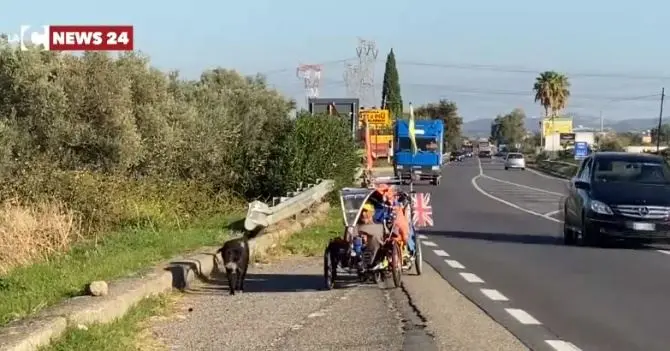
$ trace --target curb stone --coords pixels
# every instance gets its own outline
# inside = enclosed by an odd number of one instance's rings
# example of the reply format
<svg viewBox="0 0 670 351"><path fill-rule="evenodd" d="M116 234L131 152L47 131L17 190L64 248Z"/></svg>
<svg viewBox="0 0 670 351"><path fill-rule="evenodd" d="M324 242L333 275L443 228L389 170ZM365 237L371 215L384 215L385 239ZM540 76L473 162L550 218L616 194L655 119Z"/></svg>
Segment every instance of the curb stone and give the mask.
<svg viewBox="0 0 670 351"><path fill-rule="evenodd" d="M63 335L69 327L75 327L89 325L96 323L109 323L121 317L138 302L145 298L169 291L175 288L182 290L188 287L195 279L209 276L218 264L214 253L219 247L207 247L197 251L204 252L183 258L176 258L154 268L140 277L124 278L110 282L108 295L99 297L87 296L74 297L27 318L13 322L4 327L0 327L0 351L34 351ZM293 234L317 222L326 214L331 205L325 202L314 206L299 219L292 222L287 221L266 229L262 235L250 240L251 257L262 255Z"/></svg>

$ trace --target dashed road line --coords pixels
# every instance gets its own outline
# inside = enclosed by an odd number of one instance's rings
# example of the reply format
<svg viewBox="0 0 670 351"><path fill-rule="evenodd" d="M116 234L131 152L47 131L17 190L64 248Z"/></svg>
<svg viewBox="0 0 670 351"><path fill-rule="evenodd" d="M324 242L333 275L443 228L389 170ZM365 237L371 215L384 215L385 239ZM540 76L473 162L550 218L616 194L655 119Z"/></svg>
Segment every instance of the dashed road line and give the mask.
<svg viewBox="0 0 670 351"><path fill-rule="evenodd" d="M659 252L663 254L670 255L670 250L656 250Z"/></svg>
<svg viewBox="0 0 670 351"><path fill-rule="evenodd" d="M464 266L459 262L455 260L452 260L446 259L444 260L446 264L455 269L465 269L465 266Z"/></svg>
<svg viewBox="0 0 670 351"><path fill-rule="evenodd" d="M509 301L509 299L504 295L497 290L495 289L485 289L483 288L479 290L485 295L485 296L494 301Z"/></svg>
<svg viewBox="0 0 670 351"><path fill-rule="evenodd" d="M449 257L449 254L443 250L433 250L433 251L437 256L444 257Z"/></svg>
<svg viewBox="0 0 670 351"><path fill-rule="evenodd" d="M428 239L428 237L426 235L420 234L419 233L418 237L423 240L424 239Z"/></svg>
<svg viewBox="0 0 670 351"><path fill-rule="evenodd" d="M577 347L573 344L572 343L560 340L545 340L545 342L555 350L558 351L582 351L581 349Z"/></svg>
<svg viewBox="0 0 670 351"><path fill-rule="evenodd" d="M505 308L505 311L513 317L522 324L527 325L541 325L541 323L527 312L521 309L511 308Z"/></svg>
<svg viewBox="0 0 670 351"><path fill-rule="evenodd" d="M464 273L459 273L467 282L472 283L484 283L484 280L482 279L478 276L472 273L462 272Z"/></svg>
<svg viewBox="0 0 670 351"><path fill-rule="evenodd" d="M527 312L522 309L514 308L504 308L505 311L517 321L524 325L542 325L542 323ZM582 351L580 348L569 342L557 339L547 339L543 341L556 351ZM489 299L496 302L507 302L511 300L496 289L485 288L480 288L481 293ZM469 283L478 284L485 284L484 280L475 274L467 272L460 272L459 274L463 279ZM452 268L457 269L465 269L465 266L458 261L451 259L444 259L444 262ZM444 250L434 248L433 252L438 256L449 256ZM427 246L436 247L438 246L435 242L423 241ZM658 250L661 252L670 255L670 250Z"/></svg>

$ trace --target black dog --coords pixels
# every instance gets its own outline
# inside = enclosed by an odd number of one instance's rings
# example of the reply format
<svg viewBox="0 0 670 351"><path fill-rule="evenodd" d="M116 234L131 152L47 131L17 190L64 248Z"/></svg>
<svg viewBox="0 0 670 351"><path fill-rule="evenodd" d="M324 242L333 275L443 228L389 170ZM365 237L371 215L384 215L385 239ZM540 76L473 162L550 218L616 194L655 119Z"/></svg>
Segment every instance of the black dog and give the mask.
<svg viewBox="0 0 670 351"><path fill-rule="evenodd" d="M221 253L229 285L230 295L234 295L237 289L239 291L244 291L244 282L248 267L250 258L250 254L248 238L245 234L244 236L227 241L216 253Z"/></svg>

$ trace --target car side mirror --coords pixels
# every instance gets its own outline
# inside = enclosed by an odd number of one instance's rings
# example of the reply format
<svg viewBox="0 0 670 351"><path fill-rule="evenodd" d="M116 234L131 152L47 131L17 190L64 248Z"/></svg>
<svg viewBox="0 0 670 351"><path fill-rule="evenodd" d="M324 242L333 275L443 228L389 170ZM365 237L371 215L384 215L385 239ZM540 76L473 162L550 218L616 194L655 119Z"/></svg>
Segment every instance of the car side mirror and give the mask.
<svg viewBox="0 0 670 351"><path fill-rule="evenodd" d="M574 183L574 184L577 189L588 190L590 189L590 184L587 182L576 180Z"/></svg>

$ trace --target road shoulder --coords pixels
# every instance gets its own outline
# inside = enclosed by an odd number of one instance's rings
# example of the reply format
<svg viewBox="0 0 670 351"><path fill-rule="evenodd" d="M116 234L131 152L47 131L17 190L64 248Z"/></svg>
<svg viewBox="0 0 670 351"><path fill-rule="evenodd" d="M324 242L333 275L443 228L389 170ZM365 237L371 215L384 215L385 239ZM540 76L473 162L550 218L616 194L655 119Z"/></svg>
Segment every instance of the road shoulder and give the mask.
<svg viewBox="0 0 670 351"><path fill-rule="evenodd" d="M511 333L495 321L476 305L454 288L428 264L423 265L424 270L421 276L409 275L404 277L404 287L408 294L411 302L426 322L428 332L435 337L439 350L483 350L514 351L529 350Z"/></svg>

